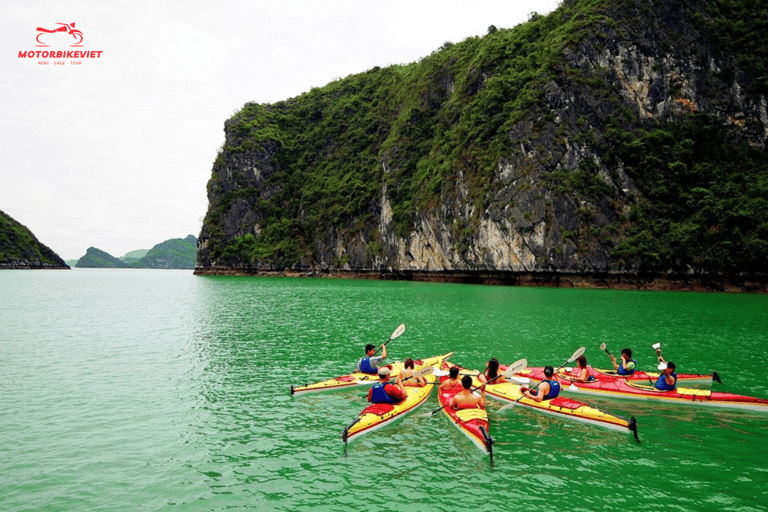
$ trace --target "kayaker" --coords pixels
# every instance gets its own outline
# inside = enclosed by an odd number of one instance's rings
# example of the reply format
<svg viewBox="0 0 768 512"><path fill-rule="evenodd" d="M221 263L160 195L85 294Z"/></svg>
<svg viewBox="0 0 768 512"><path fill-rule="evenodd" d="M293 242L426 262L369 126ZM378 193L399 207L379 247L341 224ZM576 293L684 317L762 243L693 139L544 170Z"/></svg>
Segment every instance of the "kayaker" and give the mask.
<svg viewBox="0 0 768 512"><path fill-rule="evenodd" d="M656 388L662 391L671 391L676 389L677 375L674 370L676 369L676 365L672 362L666 362L667 366L657 380L655 384Z"/></svg>
<svg viewBox="0 0 768 512"><path fill-rule="evenodd" d="M618 375L632 375L636 369L637 364L635 360L632 359L632 350L629 348L624 348L621 353L621 364L617 363L615 356L613 354L609 354L613 365Z"/></svg>
<svg viewBox="0 0 768 512"><path fill-rule="evenodd" d="M581 355L576 360L578 366L573 369L571 374L571 378L570 380L574 381L587 382L595 380L594 376L591 373L591 371L587 364L587 360L585 356Z"/></svg>
<svg viewBox="0 0 768 512"><path fill-rule="evenodd" d="M554 375L554 368L551 366L545 366L544 371L545 378L536 390L531 390L526 386L522 386L520 389L523 395L539 402L556 398L559 394L561 387L559 381L551 379Z"/></svg>
<svg viewBox="0 0 768 512"><path fill-rule="evenodd" d="M407 358L404 362L404 370L398 374L396 381L396 385L417 386L425 386L427 383L426 379L421 375L414 376L414 369L415 365L412 358Z"/></svg>
<svg viewBox="0 0 768 512"><path fill-rule="evenodd" d="M462 389L463 386L458 377L459 375L459 367L453 365L449 370L449 378L440 384L440 390Z"/></svg>
<svg viewBox="0 0 768 512"><path fill-rule="evenodd" d="M493 382L496 384L504 383L507 382L505 378L499 374L499 361L495 358L491 358L487 363L486 368L484 372L477 377L483 383L485 383L495 379Z"/></svg>
<svg viewBox="0 0 768 512"><path fill-rule="evenodd" d="M449 406L456 410L463 409L473 409L478 407L485 410L485 386L481 386L481 395L477 396L471 389L473 381L472 376L466 375L462 378L461 382L463 389L454 396L449 404Z"/></svg>
<svg viewBox="0 0 768 512"><path fill-rule="evenodd" d="M366 355L359 360L357 366L357 371L364 373L373 375L377 374L378 367L387 356L386 344L381 345L382 351L382 356L375 356L376 348L373 344L368 344L365 348Z"/></svg>
<svg viewBox="0 0 768 512"><path fill-rule="evenodd" d="M381 403L396 404L402 402L407 396L402 384L397 385L389 383L391 371L388 367L383 367L378 370L379 382L373 385L368 394L368 401L372 403Z"/></svg>

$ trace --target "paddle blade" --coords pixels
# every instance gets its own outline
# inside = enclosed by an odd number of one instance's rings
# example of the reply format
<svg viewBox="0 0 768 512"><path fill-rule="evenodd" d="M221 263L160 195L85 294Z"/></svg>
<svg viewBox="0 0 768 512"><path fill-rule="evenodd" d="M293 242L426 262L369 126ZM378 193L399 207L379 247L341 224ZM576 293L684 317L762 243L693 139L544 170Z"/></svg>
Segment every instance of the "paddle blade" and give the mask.
<svg viewBox="0 0 768 512"><path fill-rule="evenodd" d="M569 387L568 388L569 391L576 392L578 391L578 387L574 385L576 384L571 383Z"/></svg>
<svg viewBox="0 0 768 512"><path fill-rule="evenodd" d="M657 343L652 345L652 348L656 350L659 350L661 346L661 343Z"/></svg>
<svg viewBox="0 0 768 512"><path fill-rule="evenodd" d="M665 363L660 363L657 367L658 370L662 371L666 369L667 368L667 364Z"/></svg>
<svg viewBox="0 0 768 512"><path fill-rule="evenodd" d="M521 371L527 367L527 359L521 359L512 364L504 371L502 375L507 379L511 378L517 373Z"/></svg>
<svg viewBox="0 0 768 512"><path fill-rule="evenodd" d="M426 366L415 371L413 375L415 377L417 377L432 374L434 371L434 367L430 365L431 366Z"/></svg>
<svg viewBox="0 0 768 512"><path fill-rule="evenodd" d="M390 340L397 338L405 332L406 328L405 324L400 324L397 329L393 332L390 338Z"/></svg>
<svg viewBox="0 0 768 512"><path fill-rule="evenodd" d="M532 379L525 377L513 376L509 379L514 383L520 385L526 385L530 384L531 380Z"/></svg>
<svg viewBox="0 0 768 512"><path fill-rule="evenodd" d="M585 351L585 347L581 347L575 351L572 356L568 359L567 363L573 362L574 361L579 357L584 354Z"/></svg>
<svg viewBox="0 0 768 512"><path fill-rule="evenodd" d="M606 351L607 347L605 343L601 343L600 348L600 350L602 350Z"/></svg>

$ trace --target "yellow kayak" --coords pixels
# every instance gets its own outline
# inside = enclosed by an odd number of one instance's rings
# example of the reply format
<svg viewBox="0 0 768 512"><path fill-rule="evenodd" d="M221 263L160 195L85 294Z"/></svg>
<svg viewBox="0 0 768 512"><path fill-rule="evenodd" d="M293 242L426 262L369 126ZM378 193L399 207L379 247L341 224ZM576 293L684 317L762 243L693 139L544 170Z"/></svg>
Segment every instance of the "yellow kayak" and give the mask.
<svg viewBox="0 0 768 512"><path fill-rule="evenodd" d="M353 372L346 375L323 381L311 384L307 384L300 386L291 386L291 395L335 390L360 386L372 385L379 380L377 375L358 372ZM451 354L447 354L442 356L437 356L421 360L414 360L416 370L425 365L436 364L443 359L447 359ZM395 378L404 368L403 361L397 361L386 366L391 366L391 378Z"/></svg>
<svg viewBox="0 0 768 512"><path fill-rule="evenodd" d="M407 396L403 402L396 404L371 404L358 414L358 418L343 429L342 440L346 443L357 437L387 425L412 412L426 401L434 387L437 377L430 373L426 373L422 376L428 382L425 386L414 385L404 382ZM443 361L453 354L449 353L444 355L424 360L424 363L415 368L416 373L429 366L439 368Z"/></svg>

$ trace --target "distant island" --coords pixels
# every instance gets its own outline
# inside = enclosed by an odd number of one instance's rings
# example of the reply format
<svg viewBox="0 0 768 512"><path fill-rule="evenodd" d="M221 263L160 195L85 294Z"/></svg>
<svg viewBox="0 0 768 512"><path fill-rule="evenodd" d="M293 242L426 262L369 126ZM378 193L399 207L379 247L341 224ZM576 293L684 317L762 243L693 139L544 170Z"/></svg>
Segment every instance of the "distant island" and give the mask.
<svg viewBox="0 0 768 512"><path fill-rule="evenodd" d="M150 250L143 249L132 251L120 258L115 257L99 249L92 247L87 250L85 255L78 260L74 267L81 268L143 268L166 269L194 269L196 264L197 240L192 234L183 239L177 238L168 240L156 245Z"/></svg>
<svg viewBox="0 0 768 512"><path fill-rule="evenodd" d="M0 210L0 269L66 269L70 268L61 257L48 247L40 242L30 230Z"/></svg>

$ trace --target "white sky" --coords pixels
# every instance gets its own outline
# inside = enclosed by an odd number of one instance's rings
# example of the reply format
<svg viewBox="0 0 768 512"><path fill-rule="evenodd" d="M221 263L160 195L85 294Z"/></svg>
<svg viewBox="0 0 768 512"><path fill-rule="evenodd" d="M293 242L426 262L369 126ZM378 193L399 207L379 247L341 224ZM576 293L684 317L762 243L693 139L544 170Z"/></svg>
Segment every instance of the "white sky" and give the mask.
<svg viewBox="0 0 768 512"><path fill-rule="evenodd" d="M439 48L446 41L457 43L472 35L484 35L491 24L507 29L526 21L532 10L545 15L560 5L556 0L274 0L230 1L165 0L69 1L3 0L0 9L0 209L24 225L64 259L79 259L91 245L118 257L137 249L148 249L165 240L198 235L207 207L206 186L218 148L224 143L223 122L247 102L271 103L293 97L345 76L375 67L413 62ZM102 51L100 59L81 59L82 65L54 65L54 59L19 59L19 51ZM71 48L75 38L63 32L43 37L49 48L36 48L37 27L52 29L73 21L83 35L82 48Z"/></svg>

